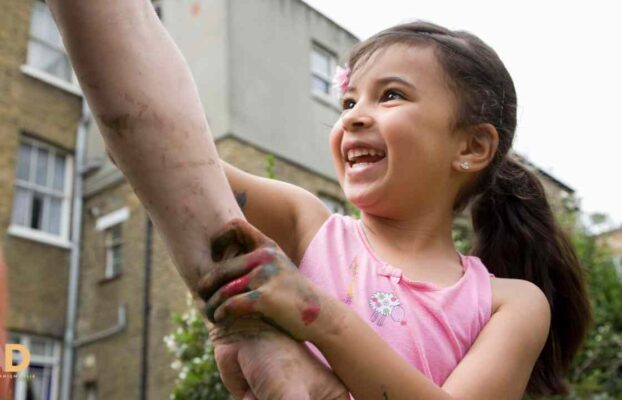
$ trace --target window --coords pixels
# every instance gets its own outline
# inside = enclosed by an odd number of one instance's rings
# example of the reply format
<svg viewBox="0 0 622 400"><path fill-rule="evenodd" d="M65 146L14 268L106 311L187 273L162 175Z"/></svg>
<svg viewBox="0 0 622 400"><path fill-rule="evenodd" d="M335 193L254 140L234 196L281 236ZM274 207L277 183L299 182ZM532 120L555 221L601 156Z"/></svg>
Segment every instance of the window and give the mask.
<svg viewBox="0 0 622 400"><path fill-rule="evenodd" d="M129 218L130 212L128 207L123 207L107 214L97 219L95 229L105 234L105 278L111 278L120 274L122 262L122 223Z"/></svg>
<svg viewBox="0 0 622 400"><path fill-rule="evenodd" d="M122 228L122 224L117 224L105 230L106 239L105 240L106 253L105 260L105 278L111 278L117 275L121 272Z"/></svg>
<svg viewBox="0 0 622 400"><path fill-rule="evenodd" d="M345 214L345 208L342 202L332 197L325 195L321 194L318 196L330 210L333 213Z"/></svg>
<svg viewBox="0 0 622 400"><path fill-rule="evenodd" d="M316 45L314 45L312 49L311 58L311 79L312 77L311 87L312 93L324 98L330 98L333 94L332 81L336 68L336 57L332 54Z"/></svg>
<svg viewBox="0 0 622 400"><path fill-rule="evenodd" d="M17 373L17 378L13 380L14 384L13 392L14 394L14 400L53 400L57 398L60 360L60 351L61 347L59 341L34 336L13 334L12 343L19 343L25 346L29 351L31 357L29 367ZM14 352L14 362L19 364L22 355L18 352Z"/></svg>
<svg viewBox="0 0 622 400"><path fill-rule="evenodd" d="M71 157L59 149L39 141L24 136L20 144L16 170L15 189L13 205L11 232L42 239L56 240L60 239L68 242L69 209L71 190L71 172L72 168Z"/></svg>
<svg viewBox="0 0 622 400"><path fill-rule="evenodd" d="M58 29L46 4L42 0L37 0L34 4L30 29L30 39L28 45L27 65L67 82L76 83L70 63L62 42L61 36Z"/></svg>

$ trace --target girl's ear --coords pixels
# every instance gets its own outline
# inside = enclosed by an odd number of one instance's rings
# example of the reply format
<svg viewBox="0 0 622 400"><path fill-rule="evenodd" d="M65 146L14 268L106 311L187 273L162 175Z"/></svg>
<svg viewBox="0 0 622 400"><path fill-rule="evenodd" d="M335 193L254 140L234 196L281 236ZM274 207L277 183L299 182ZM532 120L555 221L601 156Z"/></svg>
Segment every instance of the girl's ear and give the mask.
<svg viewBox="0 0 622 400"><path fill-rule="evenodd" d="M498 130L491 124L487 123L483 123L474 126L465 131L463 137L463 141L459 148L459 152L452 163L454 169L464 172L470 171L475 172L483 170L492 161L497 150L499 141Z"/></svg>

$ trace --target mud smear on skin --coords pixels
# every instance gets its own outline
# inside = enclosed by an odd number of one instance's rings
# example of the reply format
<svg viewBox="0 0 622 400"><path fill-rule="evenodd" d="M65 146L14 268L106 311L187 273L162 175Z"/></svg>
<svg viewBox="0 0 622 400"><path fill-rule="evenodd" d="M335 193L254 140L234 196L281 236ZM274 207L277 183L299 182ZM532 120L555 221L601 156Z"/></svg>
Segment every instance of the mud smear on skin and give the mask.
<svg viewBox="0 0 622 400"><path fill-rule="evenodd" d="M211 242L211 257L214 262L218 262L252 252L256 246L255 242L247 235L238 228L240 227L233 225L235 226L226 226L223 233L217 234Z"/></svg>

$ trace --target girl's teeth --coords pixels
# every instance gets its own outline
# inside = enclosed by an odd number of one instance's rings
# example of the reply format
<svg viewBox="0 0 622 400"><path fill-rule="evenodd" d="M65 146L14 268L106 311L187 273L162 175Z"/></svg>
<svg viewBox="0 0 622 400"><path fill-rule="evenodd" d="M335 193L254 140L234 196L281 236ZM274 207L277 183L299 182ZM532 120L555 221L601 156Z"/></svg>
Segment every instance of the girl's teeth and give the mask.
<svg viewBox="0 0 622 400"><path fill-rule="evenodd" d="M362 162L360 163L353 164L351 168L354 169L360 169L372 164L373 163Z"/></svg>

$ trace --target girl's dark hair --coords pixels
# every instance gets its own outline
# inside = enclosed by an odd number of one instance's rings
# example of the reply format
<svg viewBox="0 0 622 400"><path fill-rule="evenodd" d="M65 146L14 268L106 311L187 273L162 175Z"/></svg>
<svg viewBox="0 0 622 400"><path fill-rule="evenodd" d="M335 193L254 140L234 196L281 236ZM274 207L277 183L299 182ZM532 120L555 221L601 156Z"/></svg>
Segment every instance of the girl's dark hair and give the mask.
<svg viewBox="0 0 622 400"><path fill-rule="evenodd" d="M568 237L557 223L539 179L510 152L516 127L517 100L513 81L496 52L473 34L462 31L452 31L434 24L417 21L396 26L383 31L360 43L351 52L348 64L353 71L369 60L373 54L393 44L420 45L432 45L439 63L456 98L455 128L463 128L483 123L493 124L499 135L499 144L492 161L473 183L461 191L454 204L454 213L462 211L470 204L475 240L471 253L481 259L491 273L498 277L523 279L533 282L544 292L550 304L552 315L549 336L532 372L526 392L534 396L568 393L564 375L582 344L591 323L591 309L585 286L583 273L576 253Z"/></svg>

